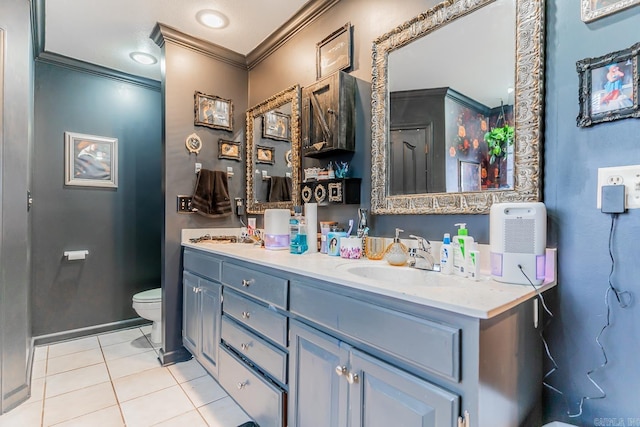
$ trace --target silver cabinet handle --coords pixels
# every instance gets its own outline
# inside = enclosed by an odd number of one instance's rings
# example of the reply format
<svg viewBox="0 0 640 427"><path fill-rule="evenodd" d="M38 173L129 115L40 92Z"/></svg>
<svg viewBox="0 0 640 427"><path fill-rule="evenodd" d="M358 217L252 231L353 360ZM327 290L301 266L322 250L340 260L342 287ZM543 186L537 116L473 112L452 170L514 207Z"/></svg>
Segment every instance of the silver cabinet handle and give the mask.
<svg viewBox="0 0 640 427"><path fill-rule="evenodd" d="M347 382L350 384L358 383L359 382L359 378L358 374L355 374L351 372L347 374Z"/></svg>
<svg viewBox="0 0 640 427"><path fill-rule="evenodd" d="M340 366L336 366L335 370L337 375L339 376L346 375L348 371L346 366L342 366L338 365Z"/></svg>
<svg viewBox="0 0 640 427"><path fill-rule="evenodd" d="M243 312L242 313L242 318L245 319L249 319L250 317L250 312L245 311Z"/></svg>
<svg viewBox="0 0 640 427"><path fill-rule="evenodd" d="M244 287L248 287L254 283L256 281L253 279L248 279L250 280L244 279L242 281L242 286Z"/></svg>
<svg viewBox="0 0 640 427"><path fill-rule="evenodd" d="M248 350L250 346L249 344L245 343L241 343L241 349L244 351L248 351Z"/></svg>
<svg viewBox="0 0 640 427"><path fill-rule="evenodd" d="M241 382L237 384L237 388L240 390L244 389L248 384L248 381L245 381Z"/></svg>

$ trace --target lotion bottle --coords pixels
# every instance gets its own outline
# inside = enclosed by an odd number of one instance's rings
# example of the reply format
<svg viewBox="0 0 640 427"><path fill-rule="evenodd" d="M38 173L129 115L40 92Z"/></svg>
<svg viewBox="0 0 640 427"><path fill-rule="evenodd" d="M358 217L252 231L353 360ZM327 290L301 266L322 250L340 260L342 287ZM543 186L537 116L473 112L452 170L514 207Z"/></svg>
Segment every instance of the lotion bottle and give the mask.
<svg viewBox="0 0 640 427"><path fill-rule="evenodd" d="M440 272L443 274L448 275L452 274L453 270L452 248L451 247L450 234L445 232L443 242L440 249Z"/></svg>
<svg viewBox="0 0 640 427"><path fill-rule="evenodd" d="M385 252L385 258L387 262L391 265L397 266L401 266L405 265L409 257L408 248L400 241L399 234L404 231L396 227L395 233L395 237L393 241L388 247Z"/></svg>
<svg viewBox="0 0 640 427"><path fill-rule="evenodd" d="M468 236L468 231L466 228L466 223L454 224L459 227L458 233L454 240L453 261L453 270L455 274L466 278L468 274L467 268L468 264L468 251L470 250L474 240L472 236Z"/></svg>
<svg viewBox="0 0 640 427"><path fill-rule="evenodd" d="M467 260L468 264L468 277L478 282L479 278L480 258L478 247L478 244L475 242L471 244L471 250L468 251L468 256Z"/></svg>

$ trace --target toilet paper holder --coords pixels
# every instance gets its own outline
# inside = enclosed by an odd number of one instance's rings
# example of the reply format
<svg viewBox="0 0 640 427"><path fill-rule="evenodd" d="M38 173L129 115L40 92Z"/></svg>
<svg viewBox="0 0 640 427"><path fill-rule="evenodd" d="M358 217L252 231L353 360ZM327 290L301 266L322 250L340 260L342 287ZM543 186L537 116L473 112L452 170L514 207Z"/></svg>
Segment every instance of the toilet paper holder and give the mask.
<svg viewBox="0 0 640 427"><path fill-rule="evenodd" d="M84 260L89 253L89 251L87 250L78 250L76 251L65 251L64 253L64 257L66 257L69 261L76 260Z"/></svg>

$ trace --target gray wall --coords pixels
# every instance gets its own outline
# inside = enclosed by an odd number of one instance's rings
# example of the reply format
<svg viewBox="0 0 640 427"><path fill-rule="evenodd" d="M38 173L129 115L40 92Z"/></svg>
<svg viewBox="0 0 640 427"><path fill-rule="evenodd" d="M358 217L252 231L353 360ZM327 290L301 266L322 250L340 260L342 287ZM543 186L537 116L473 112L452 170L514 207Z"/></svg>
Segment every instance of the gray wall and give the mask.
<svg viewBox="0 0 640 427"><path fill-rule="evenodd" d="M3 37L0 53L0 351L0 414L7 411L28 397L30 370L31 327L29 318L30 264L30 218L27 213L26 198L31 179L31 166L33 110L33 66L30 31L29 1L24 0L3 0L0 4L0 27Z"/></svg>
<svg viewBox="0 0 640 427"><path fill-rule="evenodd" d="M161 101L159 84L144 86L97 74L39 61L36 65L35 116L34 203L33 216L33 286L32 293L33 333L38 336L136 318L137 314L131 307L131 296L140 291L160 286L161 264L160 241L162 218L161 167ZM119 181L117 189L64 186L64 131L118 138ZM86 249L90 252L85 261L67 261L63 256L63 251Z"/></svg>
<svg viewBox="0 0 640 427"><path fill-rule="evenodd" d="M604 325L606 313L604 297L611 265L607 249L611 218L596 209L597 167L640 164L638 141L640 122L630 119L578 129L575 118L578 114L578 77L575 64L577 60L599 56L626 48L639 41L640 7L635 7L588 24L581 22L578 1L550 0L547 9L546 126L544 156L544 199L549 212L551 244L557 245L559 253L559 284L555 316L549 327L550 343L560 369L550 377L550 382L565 392L572 412L577 412L580 396L599 396L598 392L586 377L586 372L599 366L605 360L594 338ZM586 401L583 416L567 422L582 425L604 425L596 418L640 418L638 385L640 381L640 367L637 356L640 352L640 311L636 302L629 309L621 309L611 296L612 308L611 315L612 325L602 336L601 341L606 349L609 364L592 375L607 393L606 399ZM640 271L637 259L637 238L640 234L640 211L634 210L619 216L612 250L616 261L613 282L616 287L633 293L637 302L640 296ZM562 415L567 409L562 398L549 391L545 399L551 419L569 419Z"/></svg>
<svg viewBox="0 0 640 427"><path fill-rule="evenodd" d="M181 228L241 227L241 223L234 214L223 218L214 219L195 214L179 214L176 210L176 196L181 195L192 195L196 179L194 167L197 158L186 150L185 139L192 133L196 132L203 142L203 147L197 159L205 169L226 170L226 166L233 166L235 175L229 181L229 197L245 197L244 162L217 159L219 138L244 142L245 124L245 113L247 109L247 73L245 69L234 66L202 51L183 44L175 43L165 36L164 52L165 66L163 82L164 120L164 164L163 177L164 199L163 263L163 313L165 324L162 359L165 365L187 356L182 343ZM233 132L194 126L194 91L233 100Z"/></svg>

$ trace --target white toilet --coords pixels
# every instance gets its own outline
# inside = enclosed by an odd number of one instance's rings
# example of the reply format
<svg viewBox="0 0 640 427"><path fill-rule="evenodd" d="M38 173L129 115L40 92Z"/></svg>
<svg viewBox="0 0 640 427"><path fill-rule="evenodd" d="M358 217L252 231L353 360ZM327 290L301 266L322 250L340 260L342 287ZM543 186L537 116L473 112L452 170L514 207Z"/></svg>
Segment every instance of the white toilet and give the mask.
<svg viewBox="0 0 640 427"><path fill-rule="evenodd" d="M162 288L156 288L134 294L132 301L132 306L139 316L145 319L153 321L151 336L151 341L156 344L161 344L162 338Z"/></svg>

